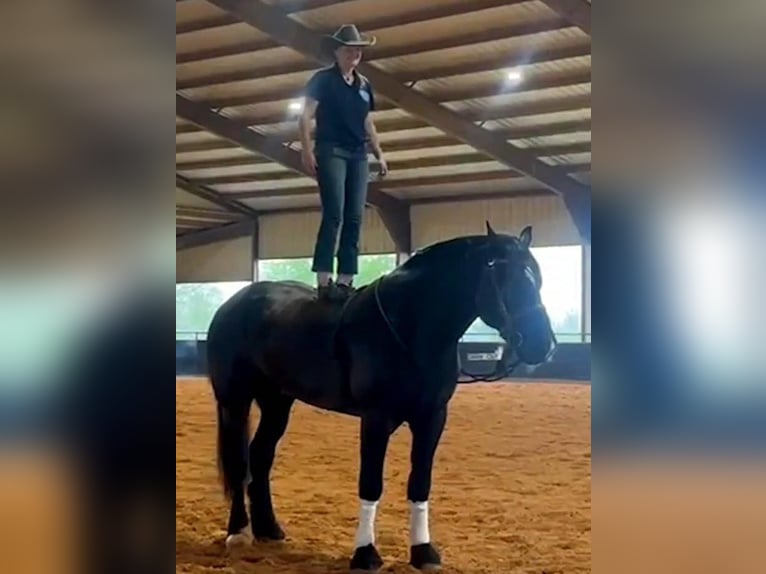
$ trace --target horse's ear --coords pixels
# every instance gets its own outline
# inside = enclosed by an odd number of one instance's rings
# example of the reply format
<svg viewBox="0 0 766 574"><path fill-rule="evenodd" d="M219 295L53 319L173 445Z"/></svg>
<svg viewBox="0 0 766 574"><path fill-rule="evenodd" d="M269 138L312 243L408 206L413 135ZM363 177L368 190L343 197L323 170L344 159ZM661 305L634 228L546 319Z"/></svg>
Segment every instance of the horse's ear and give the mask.
<svg viewBox="0 0 766 574"><path fill-rule="evenodd" d="M531 245L532 239L532 226L526 226L522 231L519 237L521 247L526 249Z"/></svg>
<svg viewBox="0 0 766 574"><path fill-rule="evenodd" d="M487 235L494 238L497 235L488 220L486 222Z"/></svg>

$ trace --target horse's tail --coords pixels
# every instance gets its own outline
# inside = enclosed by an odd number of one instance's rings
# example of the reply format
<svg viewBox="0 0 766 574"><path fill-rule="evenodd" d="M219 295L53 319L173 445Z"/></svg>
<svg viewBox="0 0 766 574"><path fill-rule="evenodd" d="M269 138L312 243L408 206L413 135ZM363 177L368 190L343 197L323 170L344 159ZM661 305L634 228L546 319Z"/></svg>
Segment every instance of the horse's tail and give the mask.
<svg viewBox="0 0 766 574"><path fill-rule="evenodd" d="M243 488L247 476L248 462L249 414L251 401L242 399L235 404L224 405L219 402L217 406L218 431L217 436L217 449L219 473L227 498L231 498L234 491Z"/></svg>

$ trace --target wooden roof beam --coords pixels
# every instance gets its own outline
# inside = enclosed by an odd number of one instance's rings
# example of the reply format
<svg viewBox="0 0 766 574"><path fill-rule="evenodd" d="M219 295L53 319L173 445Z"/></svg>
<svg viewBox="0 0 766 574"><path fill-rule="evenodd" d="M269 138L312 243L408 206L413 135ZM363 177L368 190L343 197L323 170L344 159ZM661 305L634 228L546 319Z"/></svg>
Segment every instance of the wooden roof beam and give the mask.
<svg viewBox="0 0 766 574"><path fill-rule="evenodd" d="M221 137L236 143L241 147L262 155L302 175L313 177L303 167L299 152L284 145L278 140L264 136L240 124L236 121L214 112L203 105L176 94L176 114L181 117ZM407 234L402 233L403 220L408 220L409 207L399 200L384 193L371 185L368 191L368 203L380 210L384 223L393 223L389 230L399 249L408 248Z"/></svg>
<svg viewBox="0 0 766 574"><path fill-rule="evenodd" d="M243 215L234 214L230 212L219 211L191 206L176 205L176 216L192 220L207 221L221 221L226 222L243 219Z"/></svg>
<svg viewBox="0 0 766 574"><path fill-rule="evenodd" d="M176 236L176 251L210 244L216 242L229 240L247 236L252 236L257 230L257 220L251 219L190 232L181 234Z"/></svg>
<svg viewBox="0 0 766 574"><path fill-rule="evenodd" d="M176 173L176 186L181 189L195 196L217 205L230 212L239 214L254 218L258 215L256 211L249 207L229 198L225 197L220 193L204 186L197 184Z"/></svg>
<svg viewBox="0 0 766 574"><path fill-rule="evenodd" d="M584 33L591 35L591 4L585 0L542 0L550 9L581 29Z"/></svg>

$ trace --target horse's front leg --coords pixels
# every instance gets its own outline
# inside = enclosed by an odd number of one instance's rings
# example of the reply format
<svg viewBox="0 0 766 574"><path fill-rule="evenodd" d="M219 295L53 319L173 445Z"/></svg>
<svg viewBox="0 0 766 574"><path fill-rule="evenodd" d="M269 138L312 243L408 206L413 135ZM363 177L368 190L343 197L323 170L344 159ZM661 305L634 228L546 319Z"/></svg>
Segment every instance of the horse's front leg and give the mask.
<svg viewBox="0 0 766 574"><path fill-rule="evenodd" d="M439 410L429 413L409 422L412 434L411 467L408 483L408 498L410 505L410 539L411 543L410 564L416 568L424 570L437 569L441 566L440 555L431 543L428 518L428 502L431 486L431 479L434 456L446 422L447 410L445 405Z"/></svg>
<svg viewBox="0 0 766 574"><path fill-rule="evenodd" d="M362 416L361 425L361 442L360 446L361 464L359 475L359 484L360 512L355 541L355 550L351 563L351 572L375 572L383 566L382 560L375 546L375 519L377 507L382 494L384 461L390 436L399 425L388 417L380 413L367 413Z"/></svg>

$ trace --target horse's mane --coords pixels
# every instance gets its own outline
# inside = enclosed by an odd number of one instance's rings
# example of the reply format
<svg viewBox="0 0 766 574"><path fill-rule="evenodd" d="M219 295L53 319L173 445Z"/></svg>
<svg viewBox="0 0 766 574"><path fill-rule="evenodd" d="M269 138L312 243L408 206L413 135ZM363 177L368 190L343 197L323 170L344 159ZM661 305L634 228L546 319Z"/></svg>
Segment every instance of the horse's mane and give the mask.
<svg viewBox="0 0 766 574"><path fill-rule="evenodd" d="M488 237L484 235L478 235L476 236L463 236L432 244L417 251L402 265L402 268L410 270L432 265L435 260L442 260L453 263L467 253L469 249L484 244Z"/></svg>

